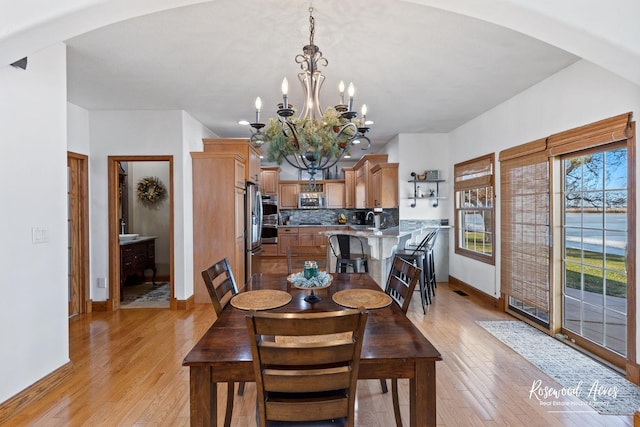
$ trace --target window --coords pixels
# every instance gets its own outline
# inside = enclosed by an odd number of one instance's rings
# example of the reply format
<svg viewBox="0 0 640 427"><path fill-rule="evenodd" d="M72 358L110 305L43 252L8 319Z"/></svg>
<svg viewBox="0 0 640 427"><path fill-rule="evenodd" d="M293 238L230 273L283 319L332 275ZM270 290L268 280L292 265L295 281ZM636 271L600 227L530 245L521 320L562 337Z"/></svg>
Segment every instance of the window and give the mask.
<svg viewBox="0 0 640 427"><path fill-rule="evenodd" d="M455 216L456 242L455 252L490 264L494 264L494 153L454 165Z"/></svg>
<svg viewBox="0 0 640 427"><path fill-rule="evenodd" d="M636 347L635 336L635 267L628 260L636 259L632 235L636 236L634 220L635 208L633 170L635 163L635 126L629 112L504 150L500 152L501 292L507 303L506 311L530 323L541 325L551 336L560 333L596 355L624 369L628 360L634 360Z"/></svg>

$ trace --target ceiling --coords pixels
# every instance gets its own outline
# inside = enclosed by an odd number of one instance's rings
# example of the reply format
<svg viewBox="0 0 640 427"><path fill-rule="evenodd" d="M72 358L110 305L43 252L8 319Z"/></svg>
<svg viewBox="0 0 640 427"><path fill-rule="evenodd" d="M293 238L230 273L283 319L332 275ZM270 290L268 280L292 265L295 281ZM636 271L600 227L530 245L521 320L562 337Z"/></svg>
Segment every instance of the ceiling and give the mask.
<svg viewBox="0 0 640 427"><path fill-rule="evenodd" d="M89 110L184 110L220 137L248 137L250 129L237 124L240 119L254 120L254 99L259 95L263 102L262 119L275 116L276 104L281 101L280 86L283 76L290 81L290 103L300 107L302 90L297 81L298 66L294 59L309 41L308 2L275 0L218 0L156 13L116 23L67 40L68 50L68 101ZM469 17L408 2L383 0L314 1L315 41L330 64L321 69L326 78L320 99L324 108L338 103L338 81L353 82L356 88L354 106L359 110L362 103L368 104L367 118L375 122L370 133L374 151L400 133L447 133L578 60L576 56L520 33Z"/></svg>

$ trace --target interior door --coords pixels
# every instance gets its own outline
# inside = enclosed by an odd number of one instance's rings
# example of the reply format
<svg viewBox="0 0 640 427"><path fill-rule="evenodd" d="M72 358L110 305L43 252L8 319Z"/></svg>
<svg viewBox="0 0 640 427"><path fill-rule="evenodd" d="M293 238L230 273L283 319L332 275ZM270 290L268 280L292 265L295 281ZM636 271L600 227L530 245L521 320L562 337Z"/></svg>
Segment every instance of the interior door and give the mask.
<svg viewBox="0 0 640 427"><path fill-rule="evenodd" d="M88 250L88 177L87 156L68 152L67 164L68 230L68 294L69 316L74 316L85 312L88 292L88 261L89 257Z"/></svg>

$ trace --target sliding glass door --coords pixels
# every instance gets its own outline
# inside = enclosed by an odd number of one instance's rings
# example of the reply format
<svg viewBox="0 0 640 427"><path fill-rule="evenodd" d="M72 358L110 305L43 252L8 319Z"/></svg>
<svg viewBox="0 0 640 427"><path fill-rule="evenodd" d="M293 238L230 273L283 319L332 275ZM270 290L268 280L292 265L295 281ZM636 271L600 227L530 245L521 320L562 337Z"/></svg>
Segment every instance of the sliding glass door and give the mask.
<svg viewBox="0 0 640 427"><path fill-rule="evenodd" d="M583 338L621 356L627 356L627 304L628 282L627 272L628 220L627 212L628 200L627 148L623 143L577 154L570 154L562 158L563 204L562 270L563 274L562 297L563 306L562 325L565 333Z"/></svg>

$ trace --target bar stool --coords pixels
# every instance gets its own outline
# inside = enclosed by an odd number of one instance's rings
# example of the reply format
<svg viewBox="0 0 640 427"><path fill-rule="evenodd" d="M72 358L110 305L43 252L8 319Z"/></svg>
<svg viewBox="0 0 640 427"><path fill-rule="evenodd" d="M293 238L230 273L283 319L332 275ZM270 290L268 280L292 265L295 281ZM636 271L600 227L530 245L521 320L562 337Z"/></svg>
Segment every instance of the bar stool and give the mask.
<svg viewBox="0 0 640 427"><path fill-rule="evenodd" d="M403 250L396 251L396 255L416 265L422 269L423 273L420 278L420 290L423 313L426 314L426 305L431 303L431 297L432 293L430 280L432 273L435 281L434 268L431 267L432 258L427 254L432 253L433 243L440 229L436 229L429 232L422 240L419 244L414 246L410 245ZM431 250L426 249L431 243Z"/></svg>
<svg viewBox="0 0 640 427"><path fill-rule="evenodd" d="M328 241L333 254L336 258L336 273L346 273L349 266L355 273L368 272L368 259L364 250L364 245L361 239L355 236L343 234L330 235ZM357 249L361 250L359 252L351 251Z"/></svg>

